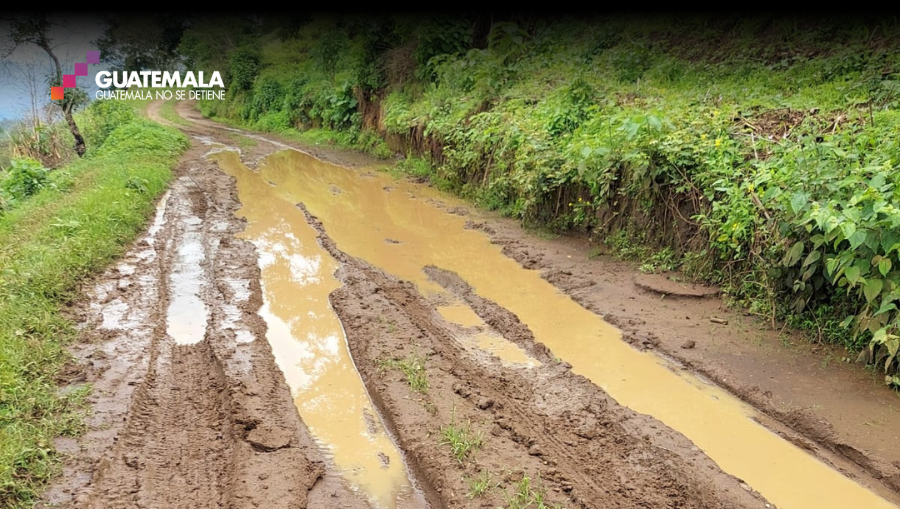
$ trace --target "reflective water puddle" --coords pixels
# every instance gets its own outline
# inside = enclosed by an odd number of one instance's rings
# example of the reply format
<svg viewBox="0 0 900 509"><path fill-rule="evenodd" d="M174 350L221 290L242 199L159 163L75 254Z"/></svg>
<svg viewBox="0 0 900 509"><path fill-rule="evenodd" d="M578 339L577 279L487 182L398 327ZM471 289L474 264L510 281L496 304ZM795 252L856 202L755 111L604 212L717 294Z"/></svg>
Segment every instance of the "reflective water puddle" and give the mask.
<svg viewBox="0 0 900 509"><path fill-rule="evenodd" d="M240 163L238 153L223 151L210 156L228 173L236 177L238 194L243 206L237 214L247 219L247 227L240 237L251 241L258 249L264 304L260 312L268 325L267 337L279 366L284 374L299 412L313 435L325 448L351 485L365 493L376 506L388 509L425 506L424 499L412 486L402 456L390 438L367 393L349 353L341 323L329 304L328 294L341 285L333 276L338 264L317 242L316 233L293 202L280 199L276 188Z"/></svg>

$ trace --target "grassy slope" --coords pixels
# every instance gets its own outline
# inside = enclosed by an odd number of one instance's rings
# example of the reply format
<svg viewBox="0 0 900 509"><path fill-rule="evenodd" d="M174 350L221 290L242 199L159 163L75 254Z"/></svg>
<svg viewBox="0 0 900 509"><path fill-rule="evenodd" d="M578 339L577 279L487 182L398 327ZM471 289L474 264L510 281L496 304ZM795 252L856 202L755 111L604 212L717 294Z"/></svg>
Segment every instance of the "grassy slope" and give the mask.
<svg viewBox="0 0 900 509"><path fill-rule="evenodd" d="M76 434L81 430L80 403L88 388L60 395L56 378L67 357L64 346L75 338L75 330L60 310L77 296L77 286L87 277L99 271L120 255L145 225L159 195L165 189L178 155L188 146L185 138L178 132L136 118L123 125L110 126L103 146L93 149L90 156L52 173L52 184L0 218L0 396L0 507L31 507L44 483L57 471L59 460L52 443L55 436Z"/></svg>

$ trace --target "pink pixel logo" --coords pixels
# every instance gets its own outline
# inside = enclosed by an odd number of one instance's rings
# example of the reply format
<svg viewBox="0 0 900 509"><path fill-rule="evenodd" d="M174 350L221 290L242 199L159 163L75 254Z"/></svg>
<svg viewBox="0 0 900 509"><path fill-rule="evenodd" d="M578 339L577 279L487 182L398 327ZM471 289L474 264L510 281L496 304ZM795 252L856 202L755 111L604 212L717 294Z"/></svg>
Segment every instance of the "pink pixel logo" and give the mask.
<svg viewBox="0 0 900 509"><path fill-rule="evenodd" d="M62 86L58 87L51 87L51 100L62 100L64 97L64 88L75 88L77 85L77 76L88 76L88 64L98 64L100 60L100 51L86 51L86 62L78 63L74 63L74 74L64 74Z"/></svg>

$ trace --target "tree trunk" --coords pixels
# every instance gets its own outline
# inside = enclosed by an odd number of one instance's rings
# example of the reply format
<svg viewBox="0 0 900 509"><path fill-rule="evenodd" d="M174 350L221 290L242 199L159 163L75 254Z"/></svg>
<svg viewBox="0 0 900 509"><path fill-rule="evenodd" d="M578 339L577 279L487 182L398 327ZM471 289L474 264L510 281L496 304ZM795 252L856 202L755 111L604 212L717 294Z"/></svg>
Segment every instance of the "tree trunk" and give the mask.
<svg viewBox="0 0 900 509"><path fill-rule="evenodd" d="M84 139L76 123L72 114L71 108L64 99L60 106L71 133L74 139L74 149L79 157L83 157L86 151L86 147ZM61 87L63 82L61 66L58 59L51 49L48 42L44 38L39 45L51 58L55 65L57 76L57 81Z"/></svg>
<svg viewBox="0 0 900 509"><path fill-rule="evenodd" d="M84 139L80 132L71 112L69 109L64 108L63 112L70 131L74 139L74 148L79 157L83 157L86 151L86 147Z"/></svg>

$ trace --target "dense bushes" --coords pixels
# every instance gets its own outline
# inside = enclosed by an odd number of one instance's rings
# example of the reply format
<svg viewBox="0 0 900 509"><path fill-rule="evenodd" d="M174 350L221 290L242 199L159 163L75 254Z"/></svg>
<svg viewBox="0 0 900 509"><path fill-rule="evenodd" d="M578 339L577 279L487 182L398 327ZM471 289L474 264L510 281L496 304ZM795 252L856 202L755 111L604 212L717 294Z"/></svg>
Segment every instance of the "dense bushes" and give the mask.
<svg viewBox="0 0 900 509"><path fill-rule="evenodd" d="M596 238L642 239L692 275L724 285L730 298L771 321L781 318L813 332L817 338L868 352L865 356L892 374L897 368L900 285L900 211L896 210L900 84L897 26L862 20L822 20L811 26L795 20L706 18L559 20L508 17L489 20L461 16L441 23L397 17L395 24L379 21L369 32L341 19L320 19L300 29L290 42L260 37L260 73L248 94L231 96L248 124L267 129L323 127L349 133L351 143L372 142L372 131L425 161L410 160L402 166L426 174L441 185L524 220L587 232ZM376 88L359 77L370 75L373 58L382 63L384 76L396 79Z"/></svg>
<svg viewBox="0 0 900 509"><path fill-rule="evenodd" d="M9 168L0 174L0 212L12 207L18 202L35 194L47 184L48 178L48 170L42 166L40 162L33 159L13 159Z"/></svg>

